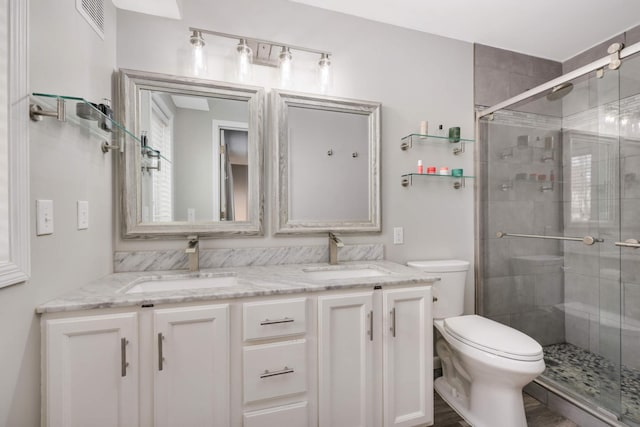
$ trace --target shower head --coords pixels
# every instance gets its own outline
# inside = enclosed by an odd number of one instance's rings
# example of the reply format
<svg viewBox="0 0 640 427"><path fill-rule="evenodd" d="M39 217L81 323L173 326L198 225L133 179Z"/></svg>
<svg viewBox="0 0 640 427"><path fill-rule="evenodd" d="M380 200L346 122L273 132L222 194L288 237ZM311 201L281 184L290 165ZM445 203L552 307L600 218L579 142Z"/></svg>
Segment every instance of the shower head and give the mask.
<svg viewBox="0 0 640 427"><path fill-rule="evenodd" d="M552 88L551 92L546 95L547 100L552 101L558 100L562 98L568 94L573 90L573 84L568 82L556 86Z"/></svg>

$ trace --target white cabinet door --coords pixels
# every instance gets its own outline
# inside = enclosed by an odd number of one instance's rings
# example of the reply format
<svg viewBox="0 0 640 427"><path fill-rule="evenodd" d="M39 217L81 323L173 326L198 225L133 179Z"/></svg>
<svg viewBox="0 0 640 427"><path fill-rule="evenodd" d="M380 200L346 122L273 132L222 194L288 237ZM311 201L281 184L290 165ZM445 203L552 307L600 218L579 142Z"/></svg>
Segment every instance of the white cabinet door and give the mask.
<svg viewBox="0 0 640 427"><path fill-rule="evenodd" d="M430 286L410 289L387 290L383 291L383 342L383 375L384 427L408 427L433 423L433 377L431 291Z"/></svg>
<svg viewBox="0 0 640 427"><path fill-rule="evenodd" d="M46 384L46 426L51 427L110 427L119 426L126 427L138 425L138 360L137 317L135 313L119 314L50 320L45 321L46 347L45 366Z"/></svg>
<svg viewBox="0 0 640 427"><path fill-rule="evenodd" d="M318 297L318 304L319 388L319 427L369 427L373 425L373 404L374 388L373 365L373 329L373 291L354 294L322 297Z"/></svg>
<svg viewBox="0 0 640 427"><path fill-rule="evenodd" d="M154 415L156 427L190 426L205 427L220 427L229 425L229 325L227 305L207 306L155 310L155 360L147 362L155 364L155 402Z"/></svg>

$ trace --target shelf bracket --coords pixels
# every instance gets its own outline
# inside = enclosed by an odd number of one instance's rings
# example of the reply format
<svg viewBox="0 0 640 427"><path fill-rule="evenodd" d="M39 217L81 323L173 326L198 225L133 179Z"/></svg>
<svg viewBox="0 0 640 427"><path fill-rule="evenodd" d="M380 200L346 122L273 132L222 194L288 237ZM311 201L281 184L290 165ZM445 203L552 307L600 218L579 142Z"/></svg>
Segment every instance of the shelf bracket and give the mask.
<svg viewBox="0 0 640 427"><path fill-rule="evenodd" d="M403 177L401 180L401 184L403 187L407 187L411 185L412 185L412 181L411 177L407 178L408 177Z"/></svg>
<svg viewBox="0 0 640 427"><path fill-rule="evenodd" d="M101 151L104 153L106 153L110 151L111 150L119 150L121 147L119 145L111 144L106 141L103 141L101 145Z"/></svg>
<svg viewBox="0 0 640 427"><path fill-rule="evenodd" d="M465 143L460 142L460 147L457 147L453 149L453 154L455 155L459 155L465 152Z"/></svg>
<svg viewBox="0 0 640 427"><path fill-rule="evenodd" d="M57 98L57 107L55 111L51 110L43 110L39 105L35 104L30 104L29 116L32 121L41 121L44 116L57 118L57 120L64 122L66 121L66 114L65 101L61 98Z"/></svg>

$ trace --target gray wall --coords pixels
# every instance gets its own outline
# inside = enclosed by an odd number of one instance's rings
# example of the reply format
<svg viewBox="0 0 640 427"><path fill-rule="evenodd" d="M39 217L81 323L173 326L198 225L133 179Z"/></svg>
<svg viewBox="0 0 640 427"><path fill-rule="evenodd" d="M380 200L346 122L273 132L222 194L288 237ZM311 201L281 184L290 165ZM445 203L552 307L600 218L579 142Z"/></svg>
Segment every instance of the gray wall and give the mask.
<svg viewBox="0 0 640 427"><path fill-rule="evenodd" d="M100 142L72 124L59 123L46 117L42 122L30 124L30 156L31 254L32 276L28 283L0 289L0 364L0 425L15 427L40 426L40 319L34 313L35 306L111 272L113 214L112 155L100 152ZM115 64L115 11L110 2L105 2L105 40L100 39L75 10L75 2L53 2L45 0L30 0L30 91L81 96L96 101L111 96L111 77ZM35 237L35 199L52 199L54 203L55 234L49 236ZM88 200L90 207L89 230L78 231L76 225L76 204L77 200Z"/></svg>
<svg viewBox="0 0 640 427"><path fill-rule="evenodd" d="M198 27L333 51L334 85L330 95L382 102L382 234L343 236L345 243L385 243L385 258L402 263L411 259L473 258L473 192L470 184L465 190L453 190L452 183L425 179L408 188L400 187L400 174L415 171L417 160L422 159L426 164L473 169L472 149L462 156L453 156L449 147L423 143L407 151L400 151L400 138L417 130L421 120L428 120L432 129L441 122L445 128L461 125L463 138L472 138L474 132L473 109L473 53L471 44L369 21L282 0L252 1L246 0L210 2L200 0L183 3L183 21L174 21L118 11L118 67L177 74L185 74L189 26ZM265 237L237 239L217 239L202 242L202 248L225 247L255 247L326 244L326 237L272 237L274 215L273 188L266 186ZM185 241L124 241L117 232L115 238L116 250L140 250L156 248L184 248ZM220 80L230 77L225 57L209 55L208 77ZM277 82L277 70L255 66L253 84L269 88ZM221 45L230 53L235 42L208 36L207 43L212 49ZM405 244L393 245L393 229L396 225L404 227ZM473 309L473 281L470 273L467 284L466 307L469 312ZM271 178L271 148L266 146L267 184ZM310 92L316 90L303 79L293 90ZM318 58L301 55L299 60L314 64ZM447 67L433 67L445 57Z"/></svg>

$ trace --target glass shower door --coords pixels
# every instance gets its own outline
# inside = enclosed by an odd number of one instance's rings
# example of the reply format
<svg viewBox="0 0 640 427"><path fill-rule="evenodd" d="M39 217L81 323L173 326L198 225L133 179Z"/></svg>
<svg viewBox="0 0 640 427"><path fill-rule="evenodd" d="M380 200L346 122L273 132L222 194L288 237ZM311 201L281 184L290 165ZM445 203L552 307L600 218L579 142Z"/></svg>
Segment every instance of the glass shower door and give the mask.
<svg viewBox="0 0 640 427"><path fill-rule="evenodd" d="M622 315L621 324L621 363L622 417L624 422L630 425L640 425L640 251L634 245L640 238L640 56L637 54L624 61L620 69L620 191L620 211L621 233L619 242L629 242L631 246L619 246L620 258L621 283L623 295L620 306Z"/></svg>

